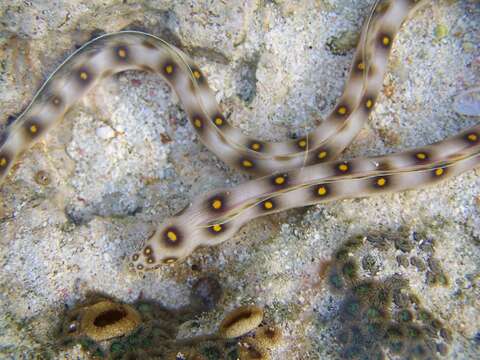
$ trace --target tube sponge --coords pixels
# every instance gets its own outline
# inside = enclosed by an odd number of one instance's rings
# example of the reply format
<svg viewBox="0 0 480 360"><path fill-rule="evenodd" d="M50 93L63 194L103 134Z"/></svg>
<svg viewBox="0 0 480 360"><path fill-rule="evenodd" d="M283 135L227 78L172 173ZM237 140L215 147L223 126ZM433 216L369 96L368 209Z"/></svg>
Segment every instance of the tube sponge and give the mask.
<svg viewBox="0 0 480 360"><path fill-rule="evenodd" d="M218 332L223 338L237 338L255 329L259 326L263 319L264 314L262 309L256 306L250 305L252 306L242 306L234 310L228 314L221 323Z"/></svg>
<svg viewBox="0 0 480 360"><path fill-rule="evenodd" d="M86 306L78 310L76 320L69 324L69 335L86 336L93 340L98 342L129 334L139 326L141 322L141 316L134 308L128 305L118 303L105 299L97 302L92 305Z"/></svg>

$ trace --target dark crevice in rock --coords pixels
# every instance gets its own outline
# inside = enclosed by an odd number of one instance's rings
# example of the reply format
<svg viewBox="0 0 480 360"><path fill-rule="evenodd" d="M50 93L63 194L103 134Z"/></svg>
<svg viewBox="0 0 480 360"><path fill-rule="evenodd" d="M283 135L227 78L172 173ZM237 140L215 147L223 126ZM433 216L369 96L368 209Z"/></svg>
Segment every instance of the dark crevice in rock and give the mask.
<svg viewBox="0 0 480 360"><path fill-rule="evenodd" d="M236 71L237 75L236 84L237 92L237 96L248 105L252 102L256 95L256 91L257 81L256 74L260 58L260 54L255 54L253 57L240 63L240 64Z"/></svg>

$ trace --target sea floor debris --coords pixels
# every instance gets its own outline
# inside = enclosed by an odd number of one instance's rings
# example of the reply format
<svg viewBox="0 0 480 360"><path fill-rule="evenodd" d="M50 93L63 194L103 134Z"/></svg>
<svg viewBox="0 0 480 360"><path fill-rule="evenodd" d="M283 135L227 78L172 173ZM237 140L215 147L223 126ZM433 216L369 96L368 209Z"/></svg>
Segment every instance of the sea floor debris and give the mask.
<svg viewBox="0 0 480 360"><path fill-rule="evenodd" d="M217 360L226 359L257 360L270 359L270 350L279 345L282 335L279 327L265 322L262 308L252 305L238 307L227 314L215 333L187 338L177 338L178 330L181 324L198 313L198 308L190 307L180 310L169 310L152 301L141 300L132 304L125 304L100 295L92 295L88 301L78 305L67 313L63 322L59 338L62 347L71 347L78 343L88 352L90 357L94 359L130 360L139 359L192 360Z"/></svg>

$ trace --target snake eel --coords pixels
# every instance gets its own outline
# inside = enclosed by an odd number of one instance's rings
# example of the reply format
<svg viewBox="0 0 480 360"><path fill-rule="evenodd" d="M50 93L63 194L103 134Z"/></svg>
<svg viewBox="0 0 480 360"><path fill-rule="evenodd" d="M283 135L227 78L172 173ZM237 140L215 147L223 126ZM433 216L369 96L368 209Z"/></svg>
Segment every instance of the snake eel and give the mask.
<svg viewBox="0 0 480 360"><path fill-rule="evenodd" d="M185 53L159 38L143 32L127 31L103 35L85 44L64 61L42 86L26 109L6 130L0 140L0 183L4 181L16 159L46 133L88 91L103 78L122 71L134 69L159 73L177 94L197 135L205 146L230 166L252 175L254 179L233 188L218 190L196 199L189 207L160 224L139 252L132 255L129 261L131 267L138 271L157 269L163 264L172 264L188 256L198 247L216 245L230 238L243 224L257 217L289 209L345 198L360 197L415 188L436 183L480 165L480 124L445 140L426 146L390 155L341 161L336 158L352 141L364 125L373 109L382 86L394 38L405 21L429 0L377 0L363 26L348 79L336 106L317 128L300 138L281 142L268 142L246 136L227 121L203 72Z"/></svg>

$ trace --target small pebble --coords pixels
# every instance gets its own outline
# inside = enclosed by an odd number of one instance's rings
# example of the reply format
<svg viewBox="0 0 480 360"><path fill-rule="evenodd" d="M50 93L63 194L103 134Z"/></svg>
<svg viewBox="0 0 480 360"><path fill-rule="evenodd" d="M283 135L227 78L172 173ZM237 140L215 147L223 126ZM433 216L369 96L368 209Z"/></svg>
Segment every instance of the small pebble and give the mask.
<svg viewBox="0 0 480 360"><path fill-rule="evenodd" d="M461 93L454 98L453 107L454 111L461 115L472 116L480 116L480 87L471 89L467 90Z"/></svg>
<svg viewBox="0 0 480 360"><path fill-rule="evenodd" d="M443 39L444 38L448 35L448 29L445 25L441 24L437 25L434 31L435 35L435 37L439 40Z"/></svg>
<svg viewBox="0 0 480 360"><path fill-rule="evenodd" d="M115 136L115 132L111 127L107 126L103 126L96 129L96 135L100 138L104 140L107 140L112 138Z"/></svg>

